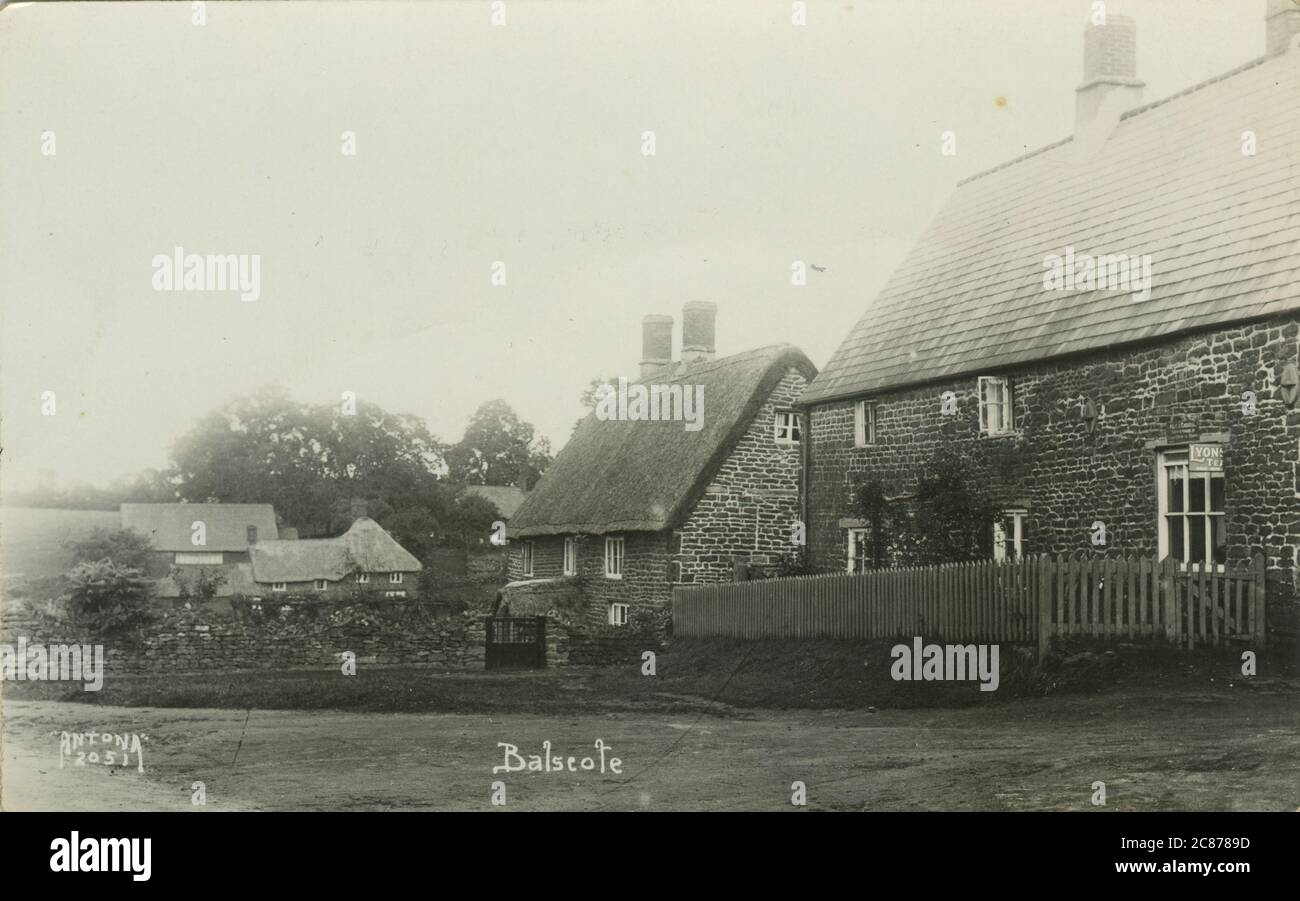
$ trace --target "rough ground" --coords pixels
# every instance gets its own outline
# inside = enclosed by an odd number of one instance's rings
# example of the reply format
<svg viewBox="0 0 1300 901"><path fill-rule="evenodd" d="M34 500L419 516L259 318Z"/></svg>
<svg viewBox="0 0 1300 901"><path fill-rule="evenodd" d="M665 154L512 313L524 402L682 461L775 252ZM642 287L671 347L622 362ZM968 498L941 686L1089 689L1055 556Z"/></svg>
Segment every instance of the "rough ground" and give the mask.
<svg viewBox="0 0 1300 901"><path fill-rule="evenodd" d="M1032 698L963 709L792 711L724 709L686 713L622 711L543 715L131 708L6 699L4 709L1 801L5 810L489 809L493 780L507 784L508 810L706 809L789 810L791 782L806 782L810 810L1091 810L1092 782L1106 782L1107 810L1294 810L1300 807L1300 709L1294 680L1256 681L1248 687L1138 686L1085 695ZM541 740L551 739L558 754L584 756L601 737L624 762L624 774L491 773L503 759L496 742L513 742L524 754L539 753ZM143 771L58 764L60 730L146 733ZM207 807L191 806L191 783L206 783Z"/></svg>

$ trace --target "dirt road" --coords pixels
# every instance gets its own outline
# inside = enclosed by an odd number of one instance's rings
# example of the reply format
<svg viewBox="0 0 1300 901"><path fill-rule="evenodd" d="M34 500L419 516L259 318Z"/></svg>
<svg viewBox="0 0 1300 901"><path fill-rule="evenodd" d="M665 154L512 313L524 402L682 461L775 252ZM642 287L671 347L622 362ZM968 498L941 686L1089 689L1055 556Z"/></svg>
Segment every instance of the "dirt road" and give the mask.
<svg viewBox="0 0 1300 901"><path fill-rule="evenodd" d="M413 714L155 709L6 701L2 802L5 810L492 809L493 781L506 783L506 810L699 809L790 810L792 782L805 782L810 810L1092 810L1093 782L1106 782L1106 810L1295 810L1300 804L1300 714L1294 682L1169 693L1146 690L1027 700L975 710L731 711L728 715L584 714L574 716ZM58 762L60 732L93 731L143 734L144 771ZM622 761L622 772L491 772L506 761L498 742L516 745L521 755L540 754L543 740L553 742L552 756L592 756L598 738ZM195 781L204 783L206 806L190 803Z"/></svg>

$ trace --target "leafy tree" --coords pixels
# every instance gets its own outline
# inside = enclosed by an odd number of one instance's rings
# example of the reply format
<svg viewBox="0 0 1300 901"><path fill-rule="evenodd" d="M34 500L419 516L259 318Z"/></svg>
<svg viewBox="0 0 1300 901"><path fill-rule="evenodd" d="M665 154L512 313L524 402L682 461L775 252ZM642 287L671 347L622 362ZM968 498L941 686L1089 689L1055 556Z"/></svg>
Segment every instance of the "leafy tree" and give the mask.
<svg viewBox="0 0 1300 901"><path fill-rule="evenodd" d="M498 509L491 501L477 495L469 494L461 494L451 506L445 529L445 533L449 540L462 547L468 552L478 545L481 540L489 537L492 533L492 524L502 518Z"/></svg>
<svg viewBox="0 0 1300 901"><path fill-rule="evenodd" d="M611 388L616 388L618 381L618 377L612 377L607 379L593 378L579 396L580 403L589 412L594 410L603 393ZM574 423L572 434L582 422L581 418Z"/></svg>
<svg viewBox="0 0 1300 901"><path fill-rule="evenodd" d="M65 600L66 608L74 621L85 624L102 633L111 633L135 626L150 618L149 601L152 591L152 585L139 570L117 564L110 560L78 563L67 574L68 593Z"/></svg>
<svg viewBox="0 0 1300 901"><path fill-rule="evenodd" d="M63 543L71 550L74 563L88 563L107 559L120 566L147 571L152 548L151 542L147 536L130 529L110 530L102 528L97 528L80 540Z"/></svg>
<svg viewBox="0 0 1300 901"><path fill-rule="evenodd" d="M515 486L530 490L552 458L549 442L536 436L534 426L520 419L509 405L501 400L492 400L481 405L471 419L463 439L446 451L446 459L451 480L463 484Z"/></svg>

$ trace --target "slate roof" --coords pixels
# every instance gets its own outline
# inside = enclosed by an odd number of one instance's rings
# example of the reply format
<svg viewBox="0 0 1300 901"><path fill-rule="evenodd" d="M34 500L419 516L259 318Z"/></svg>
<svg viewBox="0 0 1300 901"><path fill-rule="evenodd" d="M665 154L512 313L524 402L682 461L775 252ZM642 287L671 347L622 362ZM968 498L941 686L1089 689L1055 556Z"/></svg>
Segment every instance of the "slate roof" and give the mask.
<svg viewBox="0 0 1300 901"><path fill-rule="evenodd" d="M592 411L584 420L516 512L509 531L512 537L553 534L655 531L673 526L687 513L723 461L743 435L752 418L791 366L810 379L817 373L815 367L797 347L781 343L707 362L671 365L641 382L651 384L703 385L703 428L687 432L682 421L600 421Z"/></svg>
<svg viewBox="0 0 1300 901"><path fill-rule="evenodd" d="M223 551L239 552L248 551L247 526L256 526L259 540L278 539L275 512L270 504L148 504L125 503L120 505L121 526L125 529L132 529L150 537L157 550L171 552ZM206 544L200 548L191 543L192 523L202 521L206 528Z"/></svg>
<svg viewBox="0 0 1300 901"><path fill-rule="evenodd" d="M1085 158L1069 138L962 183L800 400L808 404L1003 367L1280 313L1300 307L1300 50L1259 60L1163 100L1128 111L1103 145ZM1077 254L1151 254L1153 287L1150 299L1135 302L1128 292L1043 290L1044 258L1071 245ZM1244 131L1257 135L1257 155L1242 154Z"/></svg>
<svg viewBox="0 0 1300 901"><path fill-rule="evenodd" d="M302 582L324 579L336 581L356 571L381 573L419 571L423 565L373 519L361 517L341 536L335 538L261 541L251 547L252 577L257 583Z"/></svg>

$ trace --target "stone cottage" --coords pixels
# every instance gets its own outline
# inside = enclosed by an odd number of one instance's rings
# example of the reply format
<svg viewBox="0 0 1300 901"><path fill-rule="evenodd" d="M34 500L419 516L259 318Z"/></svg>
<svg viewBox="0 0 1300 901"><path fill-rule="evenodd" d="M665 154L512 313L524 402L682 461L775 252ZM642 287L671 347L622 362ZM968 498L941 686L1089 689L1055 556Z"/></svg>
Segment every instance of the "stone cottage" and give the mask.
<svg viewBox="0 0 1300 901"><path fill-rule="evenodd" d="M514 515L509 530L509 577L504 596L514 613L524 609L524 597L542 598L531 610L544 610L563 595L572 623L624 626L634 610L665 607L674 584L731 580L738 562L769 564L792 550L791 523L797 514L801 421L792 404L817 372L806 356L792 345L775 345L715 359L715 304L694 301L685 305L680 360L672 361L672 317L652 314L643 320L641 378L629 386L622 380L586 418ZM702 400L696 420L667 415L682 405L673 397ZM658 420L635 406L640 390L663 401Z"/></svg>
<svg viewBox="0 0 1300 901"><path fill-rule="evenodd" d="M168 504L123 503L119 509L121 526L147 537L153 546L146 575L158 580L158 596L176 598L185 582L191 581L201 573L219 574L223 580L217 594L224 596L251 591L255 587L251 580L251 548L260 541L280 538L274 508L269 504L178 503Z"/></svg>
<svg viewBox="0 0 1300 901"><path fill-rule="evenodd" d="M1267 557L1274 596L1292 591L1300 554L1300 414L1297 410L1300 317L1300 7L1289 0L1272 0L1265 26L1267 55L1160 101L1143 104L1133 21L1115 16L1085 32L1084 79L1077 92L1075 134L963 182L800 400L807 415L805 509L811 561L821 568L860 569L868 532L853 503L855 487L873 479L905 501L927 461L942 447L962 458L1002 507L988 527L993 556L1070 552L1153 554L1191 563L1231 564L1260 551Z"/></svg>
<svg viewBox="0 0 1300 901"><path fill-rule="evenodd" d="M251 577L259 596L270 597L281 594L327 598L350 595L358 592L390 598L404 598L416 594L421 563L374 520L360 515L343 535L329 538L295 539L259 542L251 548Z"/></svg>

